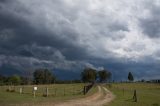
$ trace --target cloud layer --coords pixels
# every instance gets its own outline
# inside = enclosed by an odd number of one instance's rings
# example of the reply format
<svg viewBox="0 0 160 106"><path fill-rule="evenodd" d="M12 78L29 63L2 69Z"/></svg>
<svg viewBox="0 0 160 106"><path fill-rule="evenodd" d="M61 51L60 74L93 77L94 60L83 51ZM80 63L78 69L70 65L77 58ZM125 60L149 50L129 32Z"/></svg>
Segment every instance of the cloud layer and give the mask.
<svg viewBox="0 0 160 106"><path fill-rule="evenodd" d="M50 0L41 1L37 0L16 0L12 1L6 0L1 0L0 3L0 66L7 65L14 67L17 69L27 71L27 70L42 67L46 67L53 69L76 71L81 71L86 66L93 67L99 69L105 68L111 70L116 77L122 78L123 74L120 73L128 73L128 71L132 71L138 77L151 78L160 77L160 63L160 23L160 1L156 0L152 1L148 0L132 0L128 1L124 0Z"/></svg>

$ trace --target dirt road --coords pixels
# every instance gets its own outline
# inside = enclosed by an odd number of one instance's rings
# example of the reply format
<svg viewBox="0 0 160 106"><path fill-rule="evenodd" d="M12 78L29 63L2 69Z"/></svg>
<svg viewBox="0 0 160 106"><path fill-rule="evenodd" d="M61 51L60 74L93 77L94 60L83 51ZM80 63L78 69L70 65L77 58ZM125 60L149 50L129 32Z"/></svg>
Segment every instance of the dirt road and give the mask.
<svg viewBox="0 0 160 106"><path fill-rule="evenodd" d="M92 95L85 98L78 99L74 100L70 100L66 102L62 103L55 104L54 106L101 106L108 103L112 101L115 97L108 89L104 87L98 86L98 92Z"/></svg>
<svg viewBox="0 0 160 106"><path fill-rule="evenodd" d="M37 104L27 104L29 103L23 104L19 104L21 105L17 104L16 106L103 106L103 105L108 103L112 101L115 97L112 93L113 92L110 92L107 88L100 86L98 86L98 91L92 95L84 98L76 99L69 100L65 102L54 103L54 102L43 103Z"/></svg>

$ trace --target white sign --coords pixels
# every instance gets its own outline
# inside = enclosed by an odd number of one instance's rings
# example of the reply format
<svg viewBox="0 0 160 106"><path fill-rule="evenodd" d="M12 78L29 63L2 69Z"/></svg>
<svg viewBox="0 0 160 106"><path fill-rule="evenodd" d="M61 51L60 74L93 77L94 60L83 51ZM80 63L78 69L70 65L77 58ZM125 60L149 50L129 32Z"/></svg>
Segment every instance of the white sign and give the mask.
<svg viewBox="0 0 160 106"><path fill-rule="evenodd" d="M22 88L20 88L20 94L22 94Z"/></svg>
<svg viewBox="0 0 160 106"><path fill-rule="evenodd" d="M35 92L37 89L37 87L34 87Z"/></svg>

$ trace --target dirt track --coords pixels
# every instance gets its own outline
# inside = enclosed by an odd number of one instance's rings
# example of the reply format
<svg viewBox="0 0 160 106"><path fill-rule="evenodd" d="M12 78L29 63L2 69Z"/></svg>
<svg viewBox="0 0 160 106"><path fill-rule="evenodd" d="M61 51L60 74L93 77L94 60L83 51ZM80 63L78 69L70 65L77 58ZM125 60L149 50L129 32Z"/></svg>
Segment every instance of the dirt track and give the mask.
<svg viewBox="0 0 160 106"><path fill-rule="evenodd" d="M108 103L112 101L115 97L108 89L104 87L98 86L98 92L92 95L85 98L73 100L69 100L69 101L62 103L56 104L53 106L101 106Z"/></svg>
<svg viewBox="0 0 160 106"><path fill-rule="evenodd" d="M103 106L103 105L108 103L112 101L115 97L112 93L113 92L110 92L107 88L100 86L98 86L98 91L92 95L84 98L76 99L69 100L65 102L53 103L55 102L50 102L42 104L41 103L39 104L27 104L29 103L23 104L19 104L21 105L17 104L16 106Z"/></svg>

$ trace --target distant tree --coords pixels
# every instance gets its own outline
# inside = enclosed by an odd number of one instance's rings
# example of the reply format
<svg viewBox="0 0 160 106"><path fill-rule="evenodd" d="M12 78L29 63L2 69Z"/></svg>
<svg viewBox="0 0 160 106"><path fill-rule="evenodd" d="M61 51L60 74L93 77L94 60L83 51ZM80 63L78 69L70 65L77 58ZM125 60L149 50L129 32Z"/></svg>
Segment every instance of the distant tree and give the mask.
<svg viewBox="0 0 160 106"><path fill-rule="evenodd" d="M25 80L25 85L27 85L32 84L33 76L32 77L33 73L33 70L28 70L24 72L25 77L23 77L24 82Z"/></svg>
<svg viewBox="0 0 160 106"><path fill-rule="evenodd" d="M110 72L106 70L100 70L102 71L98 71L98 73L99 81L102 82L110 78L111 76L111 72Z"/></svg>
<svg viewBox="0 0 160 106"><path fill-rule="evenodd" d="M100 71L98 71L98 73L99 81L102 82L106 80L107 78L107 72L104 70Z"/></svg>
<svg viewBox="0 0 160 106"><path fill-rule="evenodd" d="M16 75L14 75L8 78L8 83L15 85L17 85L21 84L21 80L20 76Z"/></svg>
<svg viewBox="0 0 160 106"><path fill-rule="evenodd" d="M81 83L81 80L76 79L74 80L70 81L73 83Z"/></svg>
<svg viewBox="0 0 160 106"><path fill-rule="evenodd" d="M38 69L34 71L36 72L33 73L34 79L34 83L37 84L49 84L54 82L55 78L55 76L51 73L52 72L47 69Z"/></svg>
<svg viewBox="0 0 160 106"><path fill-rule="evenodd" d="M145 82L144 78L143 80L142 78L141 82Z"/></svg>
<svg viewBox="0 0 160 106"><path fill-rule="evenodd" d="M128 75L128 80L130 81L134 81L134 78L131 72L129 72Z"/></svg>
<svg viewBox="0 0 160 106"><path fill-rule="evenodd" d="M95 69L89 68L85 68L81 74L81 78L83 82L94 82L95 81L97 77L97 73Z"/></svg>
<svg viewBox="0 0 160 106"><path fill-rule="evenodd" d="M21 85L27 85L31 84L31 81L27 79L29 78L27 77L20 76L22 77L20 77L21 79Z"/></svg>
<svg viewBox="0 0 160 106"><path fill-rule="evenodd" d="M0 75L0 85L4 85L6 80L6 77L2 75Z"/></svg>

